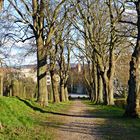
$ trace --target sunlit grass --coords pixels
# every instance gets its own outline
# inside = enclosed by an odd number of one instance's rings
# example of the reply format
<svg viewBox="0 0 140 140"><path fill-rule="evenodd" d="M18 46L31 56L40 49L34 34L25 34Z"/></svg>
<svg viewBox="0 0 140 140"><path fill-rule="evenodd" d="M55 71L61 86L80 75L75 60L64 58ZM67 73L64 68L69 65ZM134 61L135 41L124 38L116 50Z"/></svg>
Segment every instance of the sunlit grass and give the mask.
<svg viewBox="0 0 140 140"><path fill-rule="evenodd" d="M35 110L26 104L25 103L25 102L21 101L15 97L0 97L0 140L25 140L23 139L30 140L36 140L34 139L41 140L52 140L54 136L53 135L53 130L48 129L48 127L42 125L39 123L47 120L49 115L47 115L52 113L50 112L60 112L63 110L67 109L70 103L71 102L56 104L50 104L49 107L42 108L36 103L32 101L26 100L25 99L26 102L27 103L36 109L39 109L37 110ZM40 110L42 110L45 112L44 113L39 111Z"/></svg>

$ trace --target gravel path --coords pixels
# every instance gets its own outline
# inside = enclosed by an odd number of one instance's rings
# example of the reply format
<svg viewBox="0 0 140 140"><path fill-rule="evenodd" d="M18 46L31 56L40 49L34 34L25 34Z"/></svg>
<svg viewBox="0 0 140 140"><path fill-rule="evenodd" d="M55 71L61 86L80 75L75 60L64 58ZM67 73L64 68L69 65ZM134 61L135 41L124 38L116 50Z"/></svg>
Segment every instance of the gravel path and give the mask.
<svg viewBox="0 0 140 140"><path fill-rule="evenodd" d="M78 101L73 101L73 103L70 109L67 113L63 114L58 114L53 116L53 122L48 123L47 125L54 128L53 130L55 131L56 135L55 140L98 140L102 139L103 140L102 133L100 129L99 130L99 126L101 127L105 120L102 118L95 118L93 115L89 114L90 107L84 104L80 101L76 100ZM58 121L63 123L61 124L57 123L57 120L60 120Z"/></svg>
<svg viewBox="0 0 140 140"><path fill-rule="evenodd" d="M87 105L82 102L78 100L74 100L76 101L73 101L68 111L59 113L55 112L51 113L50 117L51 118L46 120L48 121L43 122L43 125L50 128L51 131L54 137L54 140L139 140L140 138L138 128L132 127L133 125L139 127L139 123L135 125L135 121L126 119L126 120L120 116L116 116L114 111L112 109L112 113L114 113L114 115L107 111L105 111L97 109L97 106L95 106Z"/></svg>

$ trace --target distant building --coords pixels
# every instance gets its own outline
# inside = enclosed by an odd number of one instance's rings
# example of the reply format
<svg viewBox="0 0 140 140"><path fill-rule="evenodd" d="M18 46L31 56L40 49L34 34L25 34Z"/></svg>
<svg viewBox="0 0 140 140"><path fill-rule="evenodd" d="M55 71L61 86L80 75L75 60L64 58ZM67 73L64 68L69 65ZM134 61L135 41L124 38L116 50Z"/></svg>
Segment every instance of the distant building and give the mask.
<svg viewBox="0 0 140 140"><path fill-rule="evenodd" d="M17 67L4 67L0 68L0 72L2 75L6 74L15 73L19 75L19 77L27 77L25 78L29 77L32 78L36 83L37 81L37 65L35 64L31 65L24 65ZM70 66L71 66L71 70L69 71L75 71L76 74L77 72L80 73L82 72L82 67L80 63L76 64L78 63L71 63ZM49 72L47 72L47 78L46 76L47 84L48 85L52 84L51 83L51 78ZM79 88L78 92L80 90ZM80 85L79 86L80 88Z"/></svg>
<svg viewBox="0 0 140 140"><path fill-rule="evenodd" d="M22 73L26 76L24 77L29 77L32 78L36 83L37 79L36 76L37 78L37 73L36 68L37 70L36 65L25 65L23 66L19 69L21 73Z"/></svg>

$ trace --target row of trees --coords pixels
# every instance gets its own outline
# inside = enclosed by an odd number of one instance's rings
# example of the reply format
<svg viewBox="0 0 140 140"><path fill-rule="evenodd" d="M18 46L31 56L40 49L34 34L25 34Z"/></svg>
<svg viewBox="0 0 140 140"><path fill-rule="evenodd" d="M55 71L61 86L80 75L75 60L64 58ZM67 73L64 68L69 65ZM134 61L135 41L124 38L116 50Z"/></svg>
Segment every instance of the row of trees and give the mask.
<svg viewBox="0 0 140 140"><path fill-rule="evenodd" d="M91 99L97 103L104 103L108 105L114 105L114 83L116 76L116 66L120 60L128 61L129 57L134 49L131 60L130 65L130 74L128 95L127 102L127 106L125 114L127 116L135 117L140 115L139 88L139 31L140 22L139 19L140 1L134 0L127 1L111 0L104 0L106 1L98 0L87 0L85 1L78 1L78 4L73 1L73 5L75 5L74 17L72 20L73 25L77 30L81 36L79 40L80 43L77 43L77 47L82 51L85 58L89 66L88 71L85 71L85 78L89 87L89 91L90 93ZM137 44L135 42L137 38ZM88 77L89 73L91 75Z"/></svg>
<svg viewBox="0 0 140 140"><path fill-rule="evenodd" d="M37 55L37 80L38 92L37 100L42 105L48 105L48 95L46 83L46 71L50 71L52 82L53 93L55 102L63 101L67 100L67 82L70 65L70 59L71 45L76 46L81 51L84 58L82 61L86 62L89 66L84 72L84 76L87 84L91 99L97 103L104 103L108 105L114 105L114 81L116 74L116 67L118 60L122 59L131 54L133 50L132 45L137 40L131 60L130 65L130 74L128 98L128 103L126 111L126 116L137 116L140 114L139 71L139 55L140 21L139 17L140 11L140 0L128 0L124 1L116 0L66 0L57 1L53 0L49 1L43 0L37 1L39 0L7 0L10 6L10 10L13 10L12 15L15 27L17 27L21 33L20 37L15 37L23 42L30 40L34 40L35 44L35 49L33 49ZM56 82L56 73L60 75L60 95ZM49 67L46 66L48 62ZM134 22L138 19L136 23Z"/></svg>
<svg viewBox="0 0 140 140"><path fill-rule="evenodd" d="M60 2L52 1L46 2L46 0L37 1L37 0L28 1L20 0L19 1L13 0L7 0L6 2L9 4L7 13L11 13L10 15L13 20L12 26L17 29L9 32L4 35L9 38L13 41L19 42L19 41L23 42L27 42L27 41L36 43L34 45L30 44L28 53L35 50L37 58L37 85L38 89L37 96L37 101L43 106L48 105L48 94L46 82L46 74L49 70L51 76L53 96L53 102L68 101L67 83L68 75L70 67L70 46L69 39L71 35L71 24L67 19L69 12L70 8L67 4L65 0L63 0ZM60 94L59 92L59 88L58 84L60 81ZM58 74L60 78L59 82Z"/></svg>
<svg viewBox="0 0 140 140"><path fill-rule="evenodd" d="M110 0L106 1L96 0L98 1L87 1L89 0L76 4L75 13L75 15L77 15L73 20L74 27L78 30L81 35L81 40L84 40L82 47L78 43L77 45L79 48L83 53L89 66L88 73L86 70L85 73L85 78L89 87L89 91L91 95L91 99L97 103L104 103L108 105L114 105L114 85L115 71L116 63L120 57L120 55L126 55L130 52L129 46L131 43L125 36L121 36L120 32L123 30L123 26L120 23L120 21L123 16L125 10L124 3L117 1ZM90 74L90 76L87 75Z"/></svg>

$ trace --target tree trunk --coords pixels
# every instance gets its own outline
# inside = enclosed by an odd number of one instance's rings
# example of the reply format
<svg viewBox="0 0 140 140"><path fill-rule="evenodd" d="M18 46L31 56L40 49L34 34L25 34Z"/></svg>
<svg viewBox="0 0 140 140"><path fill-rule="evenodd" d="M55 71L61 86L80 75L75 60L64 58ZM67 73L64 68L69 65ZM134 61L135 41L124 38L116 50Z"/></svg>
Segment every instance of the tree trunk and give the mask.
<svg viewBox="0 0 140 140"><path fill-rule="evenodd" d="M97 89L98 85L97 76L97 70L95 62L94 58L95 60L95 58L94 56L92 63L92 75L91 75L93 79L93 82L90 83L91 91L91 100L95 102L97 101L97 93L98 95L97 91L98 87Z"/></svg>
<svg viewBox="0 0 140 140"><path fill-rule="evenodd" d="M111 48L110 53L109 67L108 76L108 94L109 98L108 96L109 99L108 102L109 100L108 105L114 105L114 77L115 69L114 54L114 50L112 49Z"/></svg>
<svg viewBox="0 0 140 140"><path fill-rule="evenodd" d="M60 70L60 98L61 102L64 102L65 100L65 66L64 51L64 42L61 42L60 47L60 60L59 64ZM60 35L61 37L63 36L61 35Z"/></svg>
<svg viewBox="0 0 140 140"><path fill-rule="evenodd" d="M97 73L97 69L94 65L94 102L97 102L98 92L98 84Z"/></svg>
<svg viewBox="0 0 140 140"><path fill-rule="evenodd" d="M63 79L60 83L60 100L61 102L65 102L65 89L63 81Z"/></svg>
<svg viewBox="0 0 140 140"><path fill-rule="evenodd" d="M37 53L37 83L38 89L37 102L42 106L48 106L48 94L47 90L46 73L47 64L46 61L46 48L48 44L44 45L44 36L43 32L44 24L44 17L45 1L43 0L40 1L36 0L32 0L32 7L33 13L32 17L33 23L33 31L36 39Z"/></svg>
<svg viewBox="0 0 140 140"><path fill-rule="evenodd" d="M52 84L47 86L48 92L48 100L52 102L53 102L53 97Z"/></svg>
<svg viewBox="0 0 140 140"><path fill-rule="evenodd" d="M19 86L18 81L19 80L16 79L12 80L12 96L19 96L19 93L18 95L19 91Z"/></svg>
<svg viewBox="0 0 140 140"><path fill-rule="evenodd" d="M46 74L46 67L47 69L46 62L46 53L44 49L43 40L42 35L41 35L36 39L37 41L37 49L38 47L37 54L37 77L38 91L37 102L42 106L48 106L48 94L47 89Z"/></svg>
<svg viewBox="0 0 140 140"><path fill-rule="evenodd" d="M114 80L115 64L115 57L114 50L116 39L115 22L113 14L113 9L112 2L114 1L110 0L107 3L107 5L109 9L110 25L110 39L109 54L109 68L107 73L108 81L108 105L114 105L114 86L113 82L114 84Z"/></svg>
<svg viewBox="0 0 140 140"><path fill-rule="evenodd" d="M108 102L109 100L108 105L114 105L114 90L113 86L114 88L113 81L115 79L110 78L112 79L109 79L108 86Z"/></svg>
<svg viewBox="0 0 140 140"><path fill-rule="evenodd" d="M57 80L57 78L58 78L56 74L53 73L55 72L51 72L51 77L52 81L51 79L52 83L53 97L53 102L58 103L60 102L60 100L58 88L59 85L57 84L59 84Z"/></svg>
<svg viewBox="0 0 140 140"><path fill-rule="evenodd" d="M68 87L68 82L67 84L68 80L68 76L66 76L64 82L65 82L64 86L65 92L65 101L69 101L68 90L67 85ZM67 73L69 71L69 67L68 69Z"/></svg>
<svg viewBox="0 0 140 140"><path fill-rule="evenodd" d="M4 75L0 74L0 96L3 96L3 76Z"/></svg>
<svg viewBox="0 0 140 140"><path fill-rule="evenodd" d="M132 117L140 117L140 1L137 1L136 3L135 1L138 18L137 25L138 30L137 43L133 54L132 55L131 61L130 64L130 74L129 83L128 81L129 88L127 102L127 106L125 112L125 116Z"/></svg>
<svg viewBox="0 0 140 140"><path fill-rule="evenodd" d="M26 87L27 86L23 85L23 92L24 98L27 98L27 94L28 94L26 91ZM32 96L32 98L33 98L33 97Z"/></svg>
<svg viewBox="0 0 140 140"><path fill-rule="evenodd" d="M20 80L18 80L18 84L19 92L18 90L19 96L19 97L24 98L23 96L23 92L22 81Z"/></svg>
<svg viewBox="0 0 140 140"><path fill-rule="evenodd" d="M101 75L99 75L98 78L98 96L97 103L102 104L104 102L103 99L103 84Z"/></svg>
<svg viewBox="0 0 140 140"><path fill-rule="evenodd" d="M106 104L107 105L109 101L108 100L108 80L107 73L107 69L105 69L103 65L102 58L101 57L97 55L97 63L98 61L97 65L100 72L101 78L102 78L103 88L103 94L104 104Z"/></svg>
<svg viewBox="0 0 140 140"><path fill-rule="evenodd" d="M65 93L65 101L69 101L68 95L68 91L67 86L64 87Z"/></svg>
<svg viewBox="0 0 140 140"><path fill-rule="evenodd" d="M104 102L107 106L109 102L108 93L108 80L107 73L106 70L103 74L103 78L104 88Z"/></svg>

